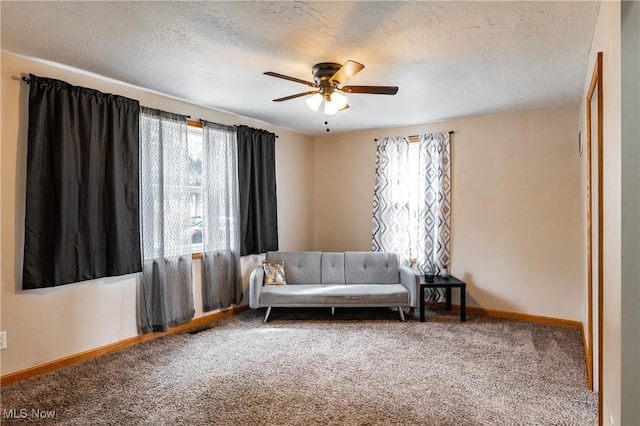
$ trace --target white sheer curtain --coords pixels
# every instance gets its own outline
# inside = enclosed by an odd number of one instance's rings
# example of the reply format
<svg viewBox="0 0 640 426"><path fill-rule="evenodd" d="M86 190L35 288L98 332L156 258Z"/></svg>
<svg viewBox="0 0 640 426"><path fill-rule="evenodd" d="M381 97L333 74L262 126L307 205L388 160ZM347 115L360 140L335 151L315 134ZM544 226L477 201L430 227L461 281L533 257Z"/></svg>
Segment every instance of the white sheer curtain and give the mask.
<svg viewBox="0 0 640 426"><path fill-rule="evenodd" d="M409 265L411 258L411 236L410 185L416 183L411 181L409 173L409 140L403 137L385 138L377 140L376 169L374 189L372 239L372 251L379 251L394 252L398 254L401 265Z"/></svg>
<svg viewBox="0 0 640 426"><path fill-rule="evenodd" d="M141 107L140 122L140 193L143 258L143 271L139 291L139 309L142 331L146 333L153 331L165 331L170 327L183 323L193 318L195 312L192 286L190 221L189 212L187 129L186 117L147 108Z"/></svg>
<svg viewBox="0 0 640 426"><path fill-rule="evenodd" d="M202 285L204 312L218 309L241 303L243 296L240 266L240 226L238 180L238 159L236 128L207 122L203 122L204 135L203 144L204 149L203 168L203 281Z"/></svg>

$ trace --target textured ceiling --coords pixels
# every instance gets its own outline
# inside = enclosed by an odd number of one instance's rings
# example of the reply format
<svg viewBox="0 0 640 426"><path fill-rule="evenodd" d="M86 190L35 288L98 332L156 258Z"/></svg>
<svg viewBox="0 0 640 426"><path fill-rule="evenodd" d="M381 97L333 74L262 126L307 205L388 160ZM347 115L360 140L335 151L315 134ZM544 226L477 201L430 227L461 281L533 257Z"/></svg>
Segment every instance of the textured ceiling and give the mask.
<svg viewBox="0 0 640 426"><path fill-rule="evenodd" d="M324 114L310 111L302 98L275 104L272 99L306 91L307 86L262 75L269 70L311 81L311 65L326 61L342 63L349 59L364 63L366 68L347 82L351 85L399 85L397 96L348 94L351 108L329 118L332 133L354 130L418 124L457 117L579 103L587 70L586 65L599 2L582 1L528 2L74 2L1 2L2 50L27 56L56 62L157 91L203 105L257 119L308 134L325 133Z"/></svg>

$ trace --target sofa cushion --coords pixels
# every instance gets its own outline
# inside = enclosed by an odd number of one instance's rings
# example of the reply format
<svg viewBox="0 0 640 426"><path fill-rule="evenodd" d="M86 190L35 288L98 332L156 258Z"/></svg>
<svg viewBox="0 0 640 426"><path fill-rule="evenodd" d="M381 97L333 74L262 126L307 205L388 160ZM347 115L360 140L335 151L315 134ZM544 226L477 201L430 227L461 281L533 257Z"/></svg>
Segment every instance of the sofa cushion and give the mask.
<svg viewBox="0 0 640 426"><path fill-rule="evenodd" d="M264 271L264 285L287 285L286 278L284 268L284 262L273 262L263 261L262 264Z"/></svg>
<svg viewBox="0 0 640 426"><path fill-rule="evenodd" d="M396 253L376 252L345 252L345 280L346 284L361 284L378 283L383 284L396 283L400 283L400 279L398 259Z"/></svg>
<svg viewBox="0 0 640 426"><path fill-rule="evenodd" d="M344 253L340 252L323 252L321 259L322 284L345 284L344 257Z"/></svg>
<svg viewBox="0 0 640 426"><path fill-rule="evenodd" d="M335 307L352 305L365 306L407 306L409 302L409 291L401 284L384 284L375 283L373 284L333 285L308 285L286 286L274 286L262 287L261 296L261 306L298 306Z"/></svg>
<svg viewBox="0 0 640 426"><path fill-rule="evenodd" d="M295 284L321 284L321 252L279 252L271 251L266 253L266 260L270 262L284 262L285 266L284 270L286 275L288 285Z"/></svg>

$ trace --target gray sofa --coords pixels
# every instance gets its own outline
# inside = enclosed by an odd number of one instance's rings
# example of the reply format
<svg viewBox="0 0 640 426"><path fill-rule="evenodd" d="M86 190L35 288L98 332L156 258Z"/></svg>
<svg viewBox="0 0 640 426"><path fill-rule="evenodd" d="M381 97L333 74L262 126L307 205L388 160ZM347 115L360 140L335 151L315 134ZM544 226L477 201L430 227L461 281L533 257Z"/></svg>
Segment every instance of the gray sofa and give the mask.
<svg viewBox="0 0 640 426"><path fill-rule="evenodd" d="M331 307L333 313L336 307L398 307L401 320L404 321L403 307L416 308L418 301L418 277L407 267L400 267L396 253L366 252L266 252L266 262L283 262L287 285L264 285L264 271L261 265L251 273L249 287L249 306L254 309L267 307L264 322L267 322L272 307Z"/></svg>

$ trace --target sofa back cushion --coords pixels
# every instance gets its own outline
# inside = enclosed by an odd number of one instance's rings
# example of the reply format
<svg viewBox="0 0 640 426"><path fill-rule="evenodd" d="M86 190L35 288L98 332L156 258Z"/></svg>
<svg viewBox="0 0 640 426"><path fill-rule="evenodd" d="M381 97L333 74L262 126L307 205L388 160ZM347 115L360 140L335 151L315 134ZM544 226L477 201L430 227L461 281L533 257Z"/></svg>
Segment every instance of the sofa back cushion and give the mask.
<svg viewBox="0 0 640 426"><path fill-rule="evenodd" d="M345 266L345 274L346 284L384 284L399 283L400 279L398 258L395 253L377 252L344 252Z"/></svg>
<svg viewBox="0 0 640 426"><path fill-rule="evenodd" d="M345 284L344 252L323 252L321 260L322 284Z"/></svg>
<svg viewBox="0 0 640 426"><path fill-rule="evenodd" d="M271 251L266 253L266 260L269 262L284 262L284 268L287 285L296 284L321 284L321 258L322 252L289 252Z"/></svg>

